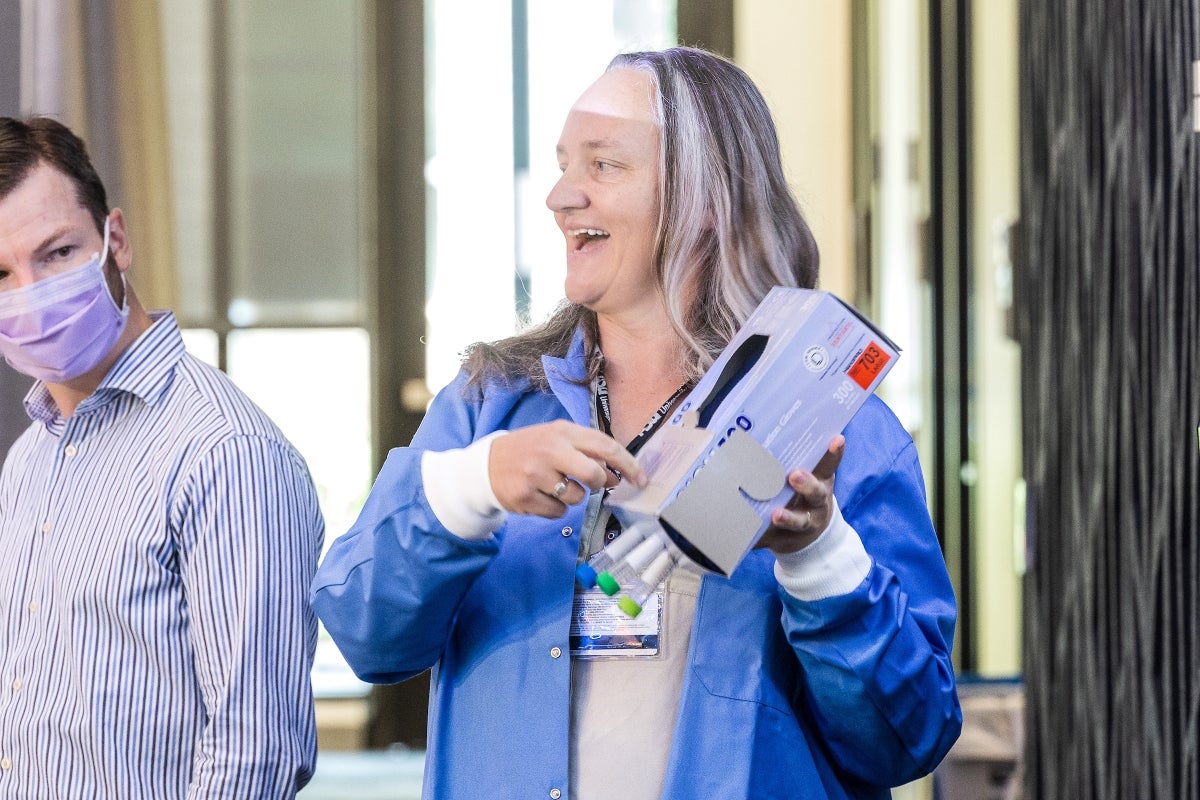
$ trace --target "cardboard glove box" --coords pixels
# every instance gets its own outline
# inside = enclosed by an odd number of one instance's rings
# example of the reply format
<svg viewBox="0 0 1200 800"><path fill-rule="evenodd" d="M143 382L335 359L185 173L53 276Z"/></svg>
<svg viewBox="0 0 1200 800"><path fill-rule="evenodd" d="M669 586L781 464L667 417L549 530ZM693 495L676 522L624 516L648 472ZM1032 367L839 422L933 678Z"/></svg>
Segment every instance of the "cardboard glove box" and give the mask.
<svg viewBox="0 0 1200 800"><path fill-rule="evenodd" d="M730 575L769 525L770 514L793 496L785 476L795 468L813 469L825 453L832 438L840 433L899 358L898 347L856 310L829 292L777 287L770 291L712 366L680 404L675 414L643 446L637 456L650 481L642 491L624 482L612 491L607 501L626 529L648 518L657 519L676 545L702 568Z"/></svg>

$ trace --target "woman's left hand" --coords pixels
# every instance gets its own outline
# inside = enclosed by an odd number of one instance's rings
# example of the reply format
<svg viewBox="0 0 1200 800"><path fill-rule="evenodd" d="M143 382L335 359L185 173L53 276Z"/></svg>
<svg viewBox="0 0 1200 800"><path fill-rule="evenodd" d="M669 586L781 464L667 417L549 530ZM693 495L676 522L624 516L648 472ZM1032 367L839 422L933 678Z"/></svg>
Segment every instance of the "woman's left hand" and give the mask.
<svg viewBox="0 0 1200 800"><path fill-rule="evenodd" d="M844 453L845 439L840 433L831 442L827 452L811 473L801 469L793 470L788 476L788 483L795 493L792 499L783 507L773 511L770 526L756 543L755 548L767 548L778 554L793 553L812 543L828 526L833 514L833 494L834 476Z"/></svg>

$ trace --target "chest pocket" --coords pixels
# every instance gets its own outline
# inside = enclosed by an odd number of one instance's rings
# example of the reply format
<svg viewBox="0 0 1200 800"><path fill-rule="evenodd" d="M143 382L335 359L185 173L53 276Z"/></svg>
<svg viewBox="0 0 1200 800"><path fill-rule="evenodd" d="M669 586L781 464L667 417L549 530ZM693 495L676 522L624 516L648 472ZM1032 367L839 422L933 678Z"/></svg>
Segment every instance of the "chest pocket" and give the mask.
<svg viewBox="0 0 1200 800"><path fill-rule="evenodd" d="M733 581L713 575L706 577L698 600L690 661L696 677L710 694L735 700L763 704L791 714L791 698L799 679L799 664L787 642L780 623L782 608L777 596L773 574L768 581L759 576L742 576L741 571L759 565L744 563L738 570ZM757 554L751 554L748 560L755 559Z"/></svg>

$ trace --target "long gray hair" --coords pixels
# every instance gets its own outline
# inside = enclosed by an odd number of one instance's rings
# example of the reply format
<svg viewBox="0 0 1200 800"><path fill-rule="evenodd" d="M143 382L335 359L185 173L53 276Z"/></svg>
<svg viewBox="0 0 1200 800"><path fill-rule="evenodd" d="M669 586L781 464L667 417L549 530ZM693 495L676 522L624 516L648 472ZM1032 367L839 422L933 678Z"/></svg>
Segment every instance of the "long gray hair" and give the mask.
<svg viewBox="0 0 1200 800"><path fill-rule="evenodd" d="M659 214L654 262L657 281L670 321L681 339L685 371L693 380L701 376L772 286L815 288L818 272L818 248L784 177L775 125L764 98L745 72L728 59L698 48L677 47L664 50L618 54L607 69L633 68L651 74L655 87L655 110L661 129ZM473 385L488 378L529 379L535 387L546 388L541 355L564 356L576 329L583 326L587 353L595 352L599 334L593 311L565 302L546 322L508 339L469 347L464 364ZM598 357L589 364L589 380L601 367Z"/></svg>

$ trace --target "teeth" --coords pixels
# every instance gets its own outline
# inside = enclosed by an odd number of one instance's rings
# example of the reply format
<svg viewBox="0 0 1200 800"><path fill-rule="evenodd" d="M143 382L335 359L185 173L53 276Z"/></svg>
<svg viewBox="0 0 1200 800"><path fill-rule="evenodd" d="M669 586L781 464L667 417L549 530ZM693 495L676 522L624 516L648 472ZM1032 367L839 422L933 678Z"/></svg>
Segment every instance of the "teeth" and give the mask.
<svg viewBox="0 0 1200 800"><path fill-rule="evenodd" d="M598 229L575 229L568 232L572 236L580 236L584 235L591 236L605 236L610 235L606 231Z"/></svg>

